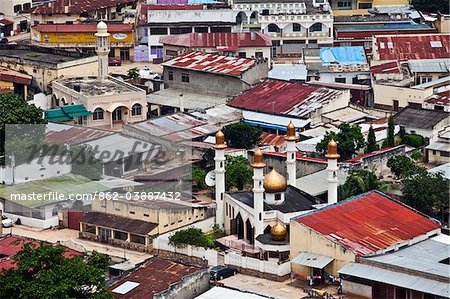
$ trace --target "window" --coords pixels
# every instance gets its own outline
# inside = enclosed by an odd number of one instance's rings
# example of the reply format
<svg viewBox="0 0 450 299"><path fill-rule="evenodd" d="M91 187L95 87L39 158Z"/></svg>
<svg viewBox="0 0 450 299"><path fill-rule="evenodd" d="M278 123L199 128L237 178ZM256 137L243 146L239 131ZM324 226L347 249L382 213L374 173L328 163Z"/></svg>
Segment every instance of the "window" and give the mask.
<svg viewBox="0 0 450 299"><path fill-rule="evenodd" d="M173 81L173 71L168 71L168 80Z"/></svg>
<svg viewBox="0 0 450 299"><path fill-rule="evenodd" d="M173 35L181 34L192 33L192 28L190 27L180 27L176 28L170 28L170 34Z"/></svg>
<svg viewBox="0 0 450 299"><path fill-rule="evenodd" d="M143 214L144 217L149 217L149 214Z"/></svg>
<svg viewBox="0 0 450 299"><path fill-rule="evenodd" d="M101 108L96 108L93 113L93 120L100 120L104 119L104 110Z"/></svg>
<svg viewBox="0 0 450 299"><path fill-rule="evenodd" d="M342 10L346 9L350 9L352 8L351 1L338 1L337 4L337 9L341 9Z"/></svg>
<svg viewBox="0 0 450 299"><path fill-rule="evenodd" d="M141 115L142 113L142 105L140 104L134 104L132 107L132 116L134 116Z"/></svg>
<svg viewBox="0 0 450 299"><path fill-rule="evenodd" d="M361 9L371 9L372 7L372 3L359 3L358 8Z"/></svg>
<svg viewBox="0 0 450 299"><path fill-rule="evenodd" d="M268 27L268 32L280 32L280 28L275 24L269 24Z"/></svg>
<svg viewBox="0 0 450 299"><path fill-rule="evenodd" d="M22 10L22 6L20 5L15 5L14 8L13 7L15 13L17 13L21 11Z"/></svg>
<svg viewBox="0 0 450 299"><path fill-rule="evenodd" d="M240 57L238 58L246 58L246 52L239 52L238 56Z"/></svg>
<svg viewBox="0 0 450 299"><path fill-rule="evenodd" d="M335 82L338 83L346 83L346 78L335 78Z"/></svg>
<svg viewBox="0 0 450 299"><path fill-rule="evenodd" d="M263 58L263 52L255 52L255 57L258 58Z"/></svg>
<svg viewBox="0 0 450 299"><path fill-rule="evenodd" d="M133 211L128 212L133 215L136 213Z"/></svg>
<svg viewBox="0 0 450 299"><path fill-rule="evenodd" d="M113 231L114 233L114 239L122 240L124 241L128 239L128 235L127 233L115 230Z"/></svg>
<svg viewBox="0 0 450 299"><path fill-rule="evenodd" d="M422 85L424 83L430 82L432 81L432 77L430 76L423 76L421 77L421 81Z"/></svg>
<svg viewBox="0 0 450 299"><path fill-rule="evenodd" d="M231 32L231 27L211 27L210 30L211 33L228 32Z"/></svg>
<svg viewBox="0 0 450 299"><path fill-rule="evenodd" d="M310 32L322 31L322 23L316 23L312 25L309 30L310 30Z"/></svg>
<svg viewBox="0 0 450 299"><path fill-rule="evenodd" d="M282 194L278 193L276 194L275 195L275 200L277 201L281 200L281 195Z"/></svg>
<svg viewBox="0 0 450 299"><path fill-rule="evenodd" d="M297 23L293 23L293 31L296 32L300 32L301 30L301 25Z"/></svg>
<svg viewBox="0 0 450 299"><path fill-rule="evenodd" d="M129 49L121 49L120 52L120 59L123 61L129 61L130 59L130 53Z"/></svg>
<svg viewBox="0 0 450 299"><path fill-rule="evenodd" d="M194 30L196 33L207 33L208 31L208 27L195 27Z"/></svg>
<svg viewBox="0 0 450 299"><path fill-rule="evenodd" d="M31 8L31 3L24 3L23 6L23 10L26 10Z"/></svg>
<svg viewBox="0 0 450 299"><path fill-rule="evenodd" d="M156 27L154 28L150 28L150 35L167 35L168 33L168 28L162 27Z"/></svg>
<svg viewBox="0 0 450 299"><path fill-rule="evenodd" d="M189 74L185 73L182 73L182 82L189 83L190 81Z"/></svg>
<svg viewBox="0 0 450 299"><path fill-rule="evenodd" d="M443 157L450 157L450 152L442 151L440 151L440 156Z"/></svg>

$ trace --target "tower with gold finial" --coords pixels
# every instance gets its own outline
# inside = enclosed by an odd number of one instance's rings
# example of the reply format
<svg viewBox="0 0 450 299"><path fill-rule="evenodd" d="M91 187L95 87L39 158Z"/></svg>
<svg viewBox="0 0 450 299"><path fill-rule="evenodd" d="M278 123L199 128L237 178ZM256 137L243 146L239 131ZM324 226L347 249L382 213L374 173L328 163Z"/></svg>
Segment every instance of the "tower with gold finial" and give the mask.
<svg viewBox="0 0 450 299"><path fill-rule="evenodd" d="M261 235L264 231L263 218L264 196L264 189L263 185L264 175L264 169L266 165L264 162L263 154L261 150L257 148L254 154L254 158L252 166L254 174L253 175L253 179L254 215L255 231L254 235L255 241L257 236Z"/></svg>
<svg viewBox="0 0 450 299"><path fill-rule="evenodd" d="M107 78L108 74L108 57L110 50L110 45L109 38L110 34L107 31L107 25L103 22L99 22L97 25L97 33L95 33L96 39L96 50L98 57L98 79L103 80Z"/></svg>
<svg viewBox="0 0 450 299"><path fill-rule="evenodd" d="M222 230L224 226L224 205L225 183L225 150L226 146L224 136L224 134L219 130L216 134L216 142L213 147L215 151L215 189L216 211L216 223Z"/></svg>
<svg viewBox="0 0 450 299"><path fill-rule="evenodd" d="M338 165L337 161L340 156L337 150L337 144L332 137L328 144L328 153L325 155L328 160L328 164L327 168L328 174L328 203L331 204L336 203L338 199L338 177L337 179Z"/></svg>
<svg viewBox="0 0 450 299"><path fill-rule="evenodd" d="M296 142L298 139L295 132L295 127L291 120L287 127L287 133L285 137L285 141L287 142L287 160L286 160L288 179L288 184L292 186L296 187Z"/></svg>

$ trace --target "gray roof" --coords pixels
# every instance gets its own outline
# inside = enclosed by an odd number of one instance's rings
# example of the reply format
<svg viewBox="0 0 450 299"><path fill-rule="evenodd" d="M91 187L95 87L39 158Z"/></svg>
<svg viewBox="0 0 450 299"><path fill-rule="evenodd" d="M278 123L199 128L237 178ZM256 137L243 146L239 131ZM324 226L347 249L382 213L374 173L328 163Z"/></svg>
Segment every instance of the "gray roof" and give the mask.
<svg viewBox="0 0 450 299"><path fill-rule="evenodd" d="M431 110L423 109L419 109L407 107L394 116L395 125L396 124L407 127L426 129L432 129L435 125L439 123L446 118L450 117L450 113L442 111Z"/></svg>
<svg viewBox="0 0 450 299"><path fill-rule="evenodd" d="M444 297L450 297L449 287L447 283L412 275L392 271L368 265L356 263L350 263L342 267L338 272L339 274L362 278L368 280L384 283L397 286L408 289Z"/></svg>
<svg viewBox="0 0 450 299"><path fill-rule="evenodd" d="M449 257L450 247L450 237L446 235L439 235L435 237L415 244L391 253L388 253L377 256L365 258L364 259L374 262L405 268L409 270L418 271L423 273L435 275L450 279L450 265L440 262Z"/></svg>
<svg viewBox="0 0 450 299"><path fill-rule="evenodd" d="M426 149L432 150L445 151L450 151L450 144L448 142L444 142L439 141L431 143L427 147L426 145Z"/></svg>
<svg viewBox="0 0 450 299"><path fill-rule="evenodd" d="M328 179L327 177L328 173L326 169L319 171L302 177L296 180L296 184L299 189L305 192L314 196L318 196L328 191ZM340 168L337 174L339 185L344 184L347 177L348 173Z"/></svg>
<svg viewBox="0 0 450 299"><path fill-rule="evenodd" d="M424 89L432 87L438 85L443 84L443 85L450 82L450 76L448 76L432 81L428 82L414 86L411 88L418 89Z"/></svg>
<svg viewBox="0 0 450 299"><path fill-rule="evenodd" d="M165 106L180 108L180 94L183 94L184 104L184 108L190 110L194 110L199 108L204 109L214 107L218 105L225 104L227 100L227 96L219 95L208 94L200 92L197 93L173 88L169 88L151 94L147 96L147 102L151 104L157 104Z"/></svg>
<svg viewBox="0 0 450 299"><path fill-rule="evenodd" d="M326 256L310 253L306 252L302 252L292 260L291 263L314 268L322 269L334 260L334 258Z"/></svg>
<svg viewBox="0 0 450 299"><path fill-rule="evenodd" d="M450 163L446 163L446 164L441 165L428 170L428 172L435 173L442 173L444 177L450 180Z"/></svg>
<svg viewBox="0 0 450 299"><path fill-rule="evenodd" d="M272 68L269 72L268 77L272 79L276 79L288 81L293 80L306 80L307 78L307 69L305 64L274 64Z"/></svg>
<svg viewBox="0 0 450 299"><path fill-rule="evenodd" d="M440 73L445 73L449 71L450 69L450 59L418 59L416 60L409 60L408 62L411 72L416 73L422 72L429 73L435 72Z"/></svg>

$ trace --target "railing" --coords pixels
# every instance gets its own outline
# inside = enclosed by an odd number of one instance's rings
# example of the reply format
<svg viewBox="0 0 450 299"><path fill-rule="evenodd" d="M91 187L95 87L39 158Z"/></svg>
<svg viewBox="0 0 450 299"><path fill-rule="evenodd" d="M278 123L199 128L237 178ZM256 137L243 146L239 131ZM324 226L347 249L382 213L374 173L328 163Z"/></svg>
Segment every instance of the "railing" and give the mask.
<svg viewBox="0 0 450 299"><path fill-rule="evenodd" d="M272 37L280 37L281 35L281 33L277 32L268 32L265 34L267 34Z"/></svg>
<svg viewBox="0 0 450 299"><path fill-rule="evenodd" d="M327 37L329 36L329 32L327 31L320 31L316 32L310 32L309 35L311 37Z"/></svg>
<svg viewBox="0 0 450 299"><path fill-rule="evenodd" d="M306 37L306 32L300 32L288 33L284 33L283 31L283 37Z"/></svg>

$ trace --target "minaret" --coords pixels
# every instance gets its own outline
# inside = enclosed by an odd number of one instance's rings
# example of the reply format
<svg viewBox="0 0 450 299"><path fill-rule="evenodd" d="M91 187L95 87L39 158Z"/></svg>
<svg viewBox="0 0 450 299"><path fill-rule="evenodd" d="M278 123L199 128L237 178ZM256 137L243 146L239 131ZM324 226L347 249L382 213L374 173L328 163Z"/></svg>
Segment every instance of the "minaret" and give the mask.
<svg viewBox="0 0 450 299"><path fill-rule="evenodd" d="M338 196L338 177L337 179L338 166L337 161L340 156L337 151L337 144L332 137L328 144L328 152L325 156L327 157L328 161L327 172L328 170L328 204L332 204L337 202Z"/></svg>
<svg viewBox="0 0 450 299"><path fill-rule="evenodd" d="M110 51L109 33L107 31L107 25L103 22L99 22L97 26L97 33L95 33L96 39L96 50L98 57L98 79L102 80L107 78L108 74L108 55Z"/></svg>
<svg viewBox="0 0 450 299"><path fill-rule="evenodd" d="M219 130L216 134L216 142L213 147L215 151L215 189L216 211L216 223L222 230L224 226L224 205L225 183L225 151L226 145L224 139L224 134Z"/></svg>
<svg viewBox="0 0 450 299"><path fill-rule="evenodd" d="M285 137L285 141L287 142L287 159L286 159L288 179L288 184L292 186L296 187L296 142L298 139L295 132L295 127L291 120L287 127L287 133Z"/></svg>
<svg viewBox="0 0 450 299"><path fill-rule="evenodd" d="M263 183L264 177L264 169L266 165L263 159L263 155L262 151L258 147L254 154L254 160L252 165L254 172L253 179L254 185L253 183L254 211L254 219L255 227L254 238L256 241L256 237L263 234L264 228L263 223L264 191Z"/></svg>

